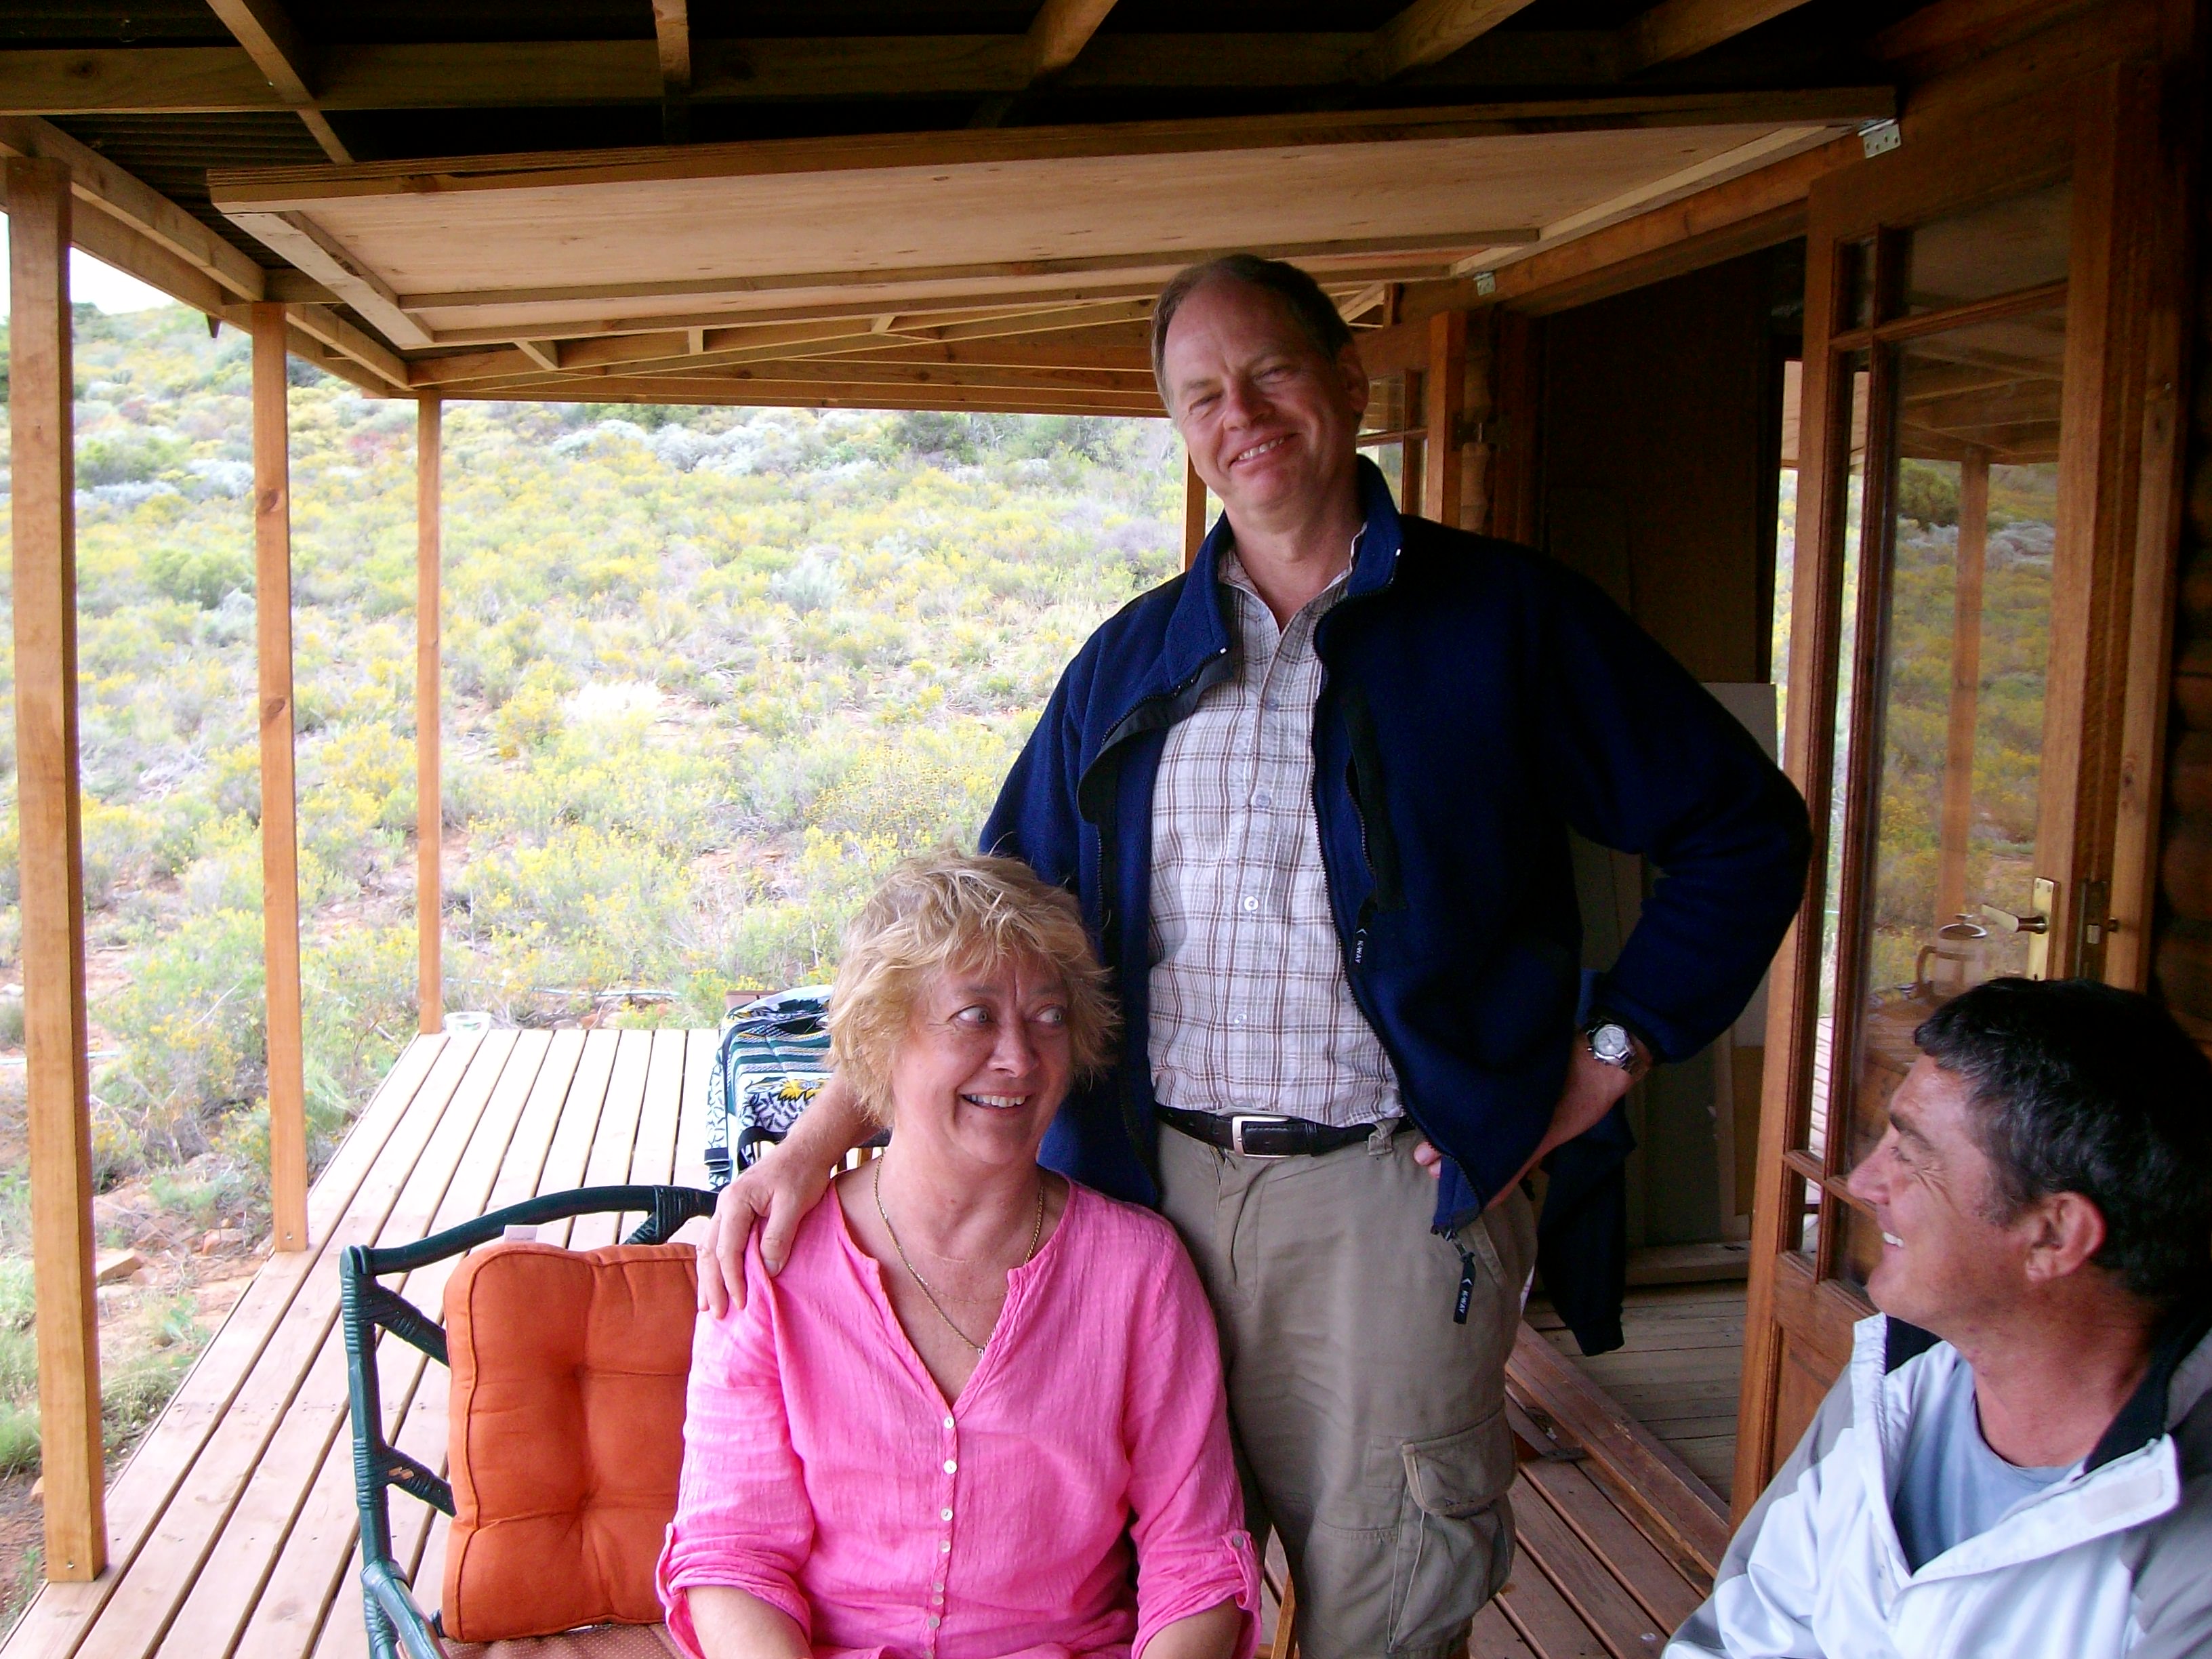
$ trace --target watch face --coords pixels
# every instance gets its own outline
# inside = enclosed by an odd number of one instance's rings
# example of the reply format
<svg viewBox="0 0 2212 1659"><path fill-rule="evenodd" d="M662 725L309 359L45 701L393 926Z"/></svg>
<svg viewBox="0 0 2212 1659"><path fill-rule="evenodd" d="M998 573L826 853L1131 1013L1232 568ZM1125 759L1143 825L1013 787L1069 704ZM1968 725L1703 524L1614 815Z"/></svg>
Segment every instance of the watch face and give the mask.
<svg viewBox="0 0 2212 1659"><path fill-rule="evenodd" d="M1632 1052L1632 1043L1625 1028L1616 1024L1605 1024L1592 1028L1589 1033L1590 1048L1595 1057L1606 1063L1618 1065L1626 1062Z"/></svg>

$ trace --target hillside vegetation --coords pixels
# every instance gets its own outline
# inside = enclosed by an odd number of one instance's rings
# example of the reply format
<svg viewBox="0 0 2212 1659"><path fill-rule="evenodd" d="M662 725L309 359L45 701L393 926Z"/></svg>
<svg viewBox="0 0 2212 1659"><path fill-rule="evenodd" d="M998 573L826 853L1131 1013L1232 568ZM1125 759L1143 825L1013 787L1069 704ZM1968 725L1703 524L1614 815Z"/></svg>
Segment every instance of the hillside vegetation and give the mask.
<svg viewBox="0 0 2212 1659"><path fill-rule="evenodd" d="M769 988L820 977L856 898L899 853L972 835L1063 664L1100 619L1177 568L1182 459L1165 422L769 410L684 410L458 403L445 413L447 1004L514 1023L712 1024L729 988ZM77 321L80 640L85 878L96 1050L94 1134L104 1243L174 1243L207 1230L258 1237L265 1134L248 341L179 308L114 317L81 308ZM309 1112L319 1159L415 1028L415 406L374 399L295 363L290 398L301 869ZM12 725L0 738L0 976L19 988ZM19 1103L1 1144L0 1254L25 1249ZM5 1001L0 1042L20 1042L21 1002Z"/></svg>

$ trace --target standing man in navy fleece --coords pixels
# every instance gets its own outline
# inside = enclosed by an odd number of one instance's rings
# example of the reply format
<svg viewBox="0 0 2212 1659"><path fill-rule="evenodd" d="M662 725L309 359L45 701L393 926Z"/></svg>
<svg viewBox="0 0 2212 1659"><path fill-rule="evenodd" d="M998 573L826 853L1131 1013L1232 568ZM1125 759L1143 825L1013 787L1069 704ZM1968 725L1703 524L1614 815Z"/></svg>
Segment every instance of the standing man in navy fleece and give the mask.
<svg viewBox="0 0 2212 1659"><path fill-rule="evenodd" d="M1073 889L1116 983L1128 1034L1120 1068L1068 1101L1044 1145L1045 1162L1111 1194L1158 1206L1178 1225L1214 1301L1254 1529L1279 1531L1298 1590L1301 1640L1309 1659L1462 1654L1471 1619L1510 1566L1512 1454L1502 1382L1539 1236L1521 1177L1557 1148L1584 1194L1626 1150L1615 1105L1649 1063L1697 1051L1741 1012L1802 896L1808 825L1799 797L1730 716L1591 585L1529 550L1400 515L1379 473L1353 447L1368 385L1348 330L1316 284L1291 266L1239 256L1179 274L1158 303L1152 349L1161 392L1199 473L1226 507L1190 572L1138 599L1096 632L1066 672L987 824L982 842ZM839 1154L868 1130L834 1080L785 1144L728 1189L702 1256L702 1297L720 1311L757 1218L772 1265ZM1637 928L1583 1010L1568 830L1649 859L1663 872ZM1546 1218L1547 1281L1571 1296L1619 1263Z"/></svg>

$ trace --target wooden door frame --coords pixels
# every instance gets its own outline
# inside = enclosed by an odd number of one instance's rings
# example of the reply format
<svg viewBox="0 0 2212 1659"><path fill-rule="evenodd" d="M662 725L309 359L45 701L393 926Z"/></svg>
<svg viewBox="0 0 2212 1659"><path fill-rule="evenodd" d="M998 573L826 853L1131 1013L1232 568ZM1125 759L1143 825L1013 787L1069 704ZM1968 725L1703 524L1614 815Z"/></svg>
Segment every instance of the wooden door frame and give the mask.
<svg viewBox="0 0 2212 1659"><path fill-rule="evenodd" d="M1784 1157L1803 1137L1810 1103L1835 756L1833 715L1841 634L1842 489L1850 456L1831 453L1829 407L1850 388L1837 384L1832 346L1845 247L1883 227L1922 222L2074 178L2058 536L2067 549L2055 595L2045 726L2065 738L2045 768L2073 785L2045 794L2041 826L2071 866L2053 922L2052 975L2106 969L2104 918L2117 868L2124 884L2154 865L2155 812L2124 807L2124 781L2142 771L2146 685L2162 672L2144 643L2169 636L2173 586L2136 569L2138 557L2172 564L2176 527L2155 506L2178 489L2179 446L2144 441L2150 301L2173 285L2176 237L2166 223L2188 210L2171 195L2160 118L2170 99L2156 64L2130 62L1967 120L1918 125L1905 148L1817 179L1810 191L1797 526L1784 766L1808 800L1814 838L1807 899L1774 962L1753 1227L1734 1506L1741 1517L1790 1448L1775 1445L1788 1325L1817 1370L1840 1371L1849 1350L1813 1341L1807 1330L1839 1330L1869 1310L1863 1299L1786 1249L1800 1174ZM1871 397L1862 536L1879 535L1876 410ZM1877 646L1864 622L1881 613L1863 564L1861 661ZM1832 1061L1831 1101L1847 1093L1841 1025ZM2149 917L2123 886L2120 902L2143 931ZM2142 982L2131 959L2112 963L2128 982ZM1844 833L1865 828L1862 800ZM1858 748L1855 780L1869 763Z"/></svg>

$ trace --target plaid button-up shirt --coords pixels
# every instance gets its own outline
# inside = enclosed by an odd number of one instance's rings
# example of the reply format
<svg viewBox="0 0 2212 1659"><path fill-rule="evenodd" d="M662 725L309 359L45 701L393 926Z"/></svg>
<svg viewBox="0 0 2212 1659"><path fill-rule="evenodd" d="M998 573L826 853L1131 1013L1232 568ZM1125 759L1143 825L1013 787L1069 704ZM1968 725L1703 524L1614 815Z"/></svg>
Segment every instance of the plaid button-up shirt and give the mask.
<svg viewBox="0 0 2212 1659"><path fill-rule="evenodd" d="M1397 1078L1382 1044L1352 998L1328 897L1313 801L1313 719L1324 672L1313 646L1317 623L1345 594L1349 569L1280 628L1233 552L1224 550L1218 570L1235 614L1237 664L1167 735L1152 803L1149 1055L1157 1099L1166 1107L1210 1113L1274 1112L1346 1127L1401 1112Z"/></svg>

